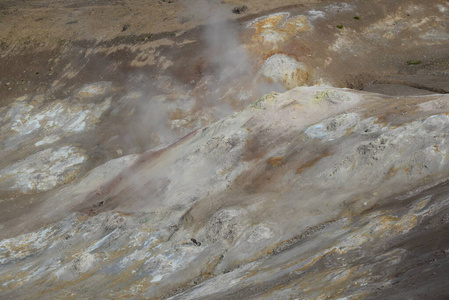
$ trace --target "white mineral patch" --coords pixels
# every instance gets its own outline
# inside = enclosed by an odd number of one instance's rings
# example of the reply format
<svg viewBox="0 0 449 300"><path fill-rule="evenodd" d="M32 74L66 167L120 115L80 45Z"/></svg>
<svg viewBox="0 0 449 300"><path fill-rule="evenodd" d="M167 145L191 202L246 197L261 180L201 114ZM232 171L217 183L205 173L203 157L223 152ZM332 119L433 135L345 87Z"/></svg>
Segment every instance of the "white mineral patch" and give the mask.
<svg viewBox="0 0 449 300"><path fill-rule="evenodd" d="M84 86L79 90L77 91L76 95L80 97L90 97L102 95L106 93L111 87L111 83L109 82L98 82L100 83L89 84Z"/></svg>
<svg viewBox="0 0 449 300"><path fill-rule="evenodd" d="M3 123L6 123L5 120L11 120L5 127L9 127L13 130L19 133L23 134L27 134L31 133L40 127L39 118L27 119L30 117L30 113L34 107L30 105L23 103L13 103L11 108L8 110L4 119Z"/></svg>
<svg viewBox="0 0 449 300"><path fill-rule="evenodd" d="M325 13L321 11L315 10L311 10L307 12L308 16L309 14L308 19L313 20L320 18L324 18L325 17Z"/></svg>
<svg viewBox="0 0 449 300"><path fill-rule="evenodd" d="M439 41L447 41L449 38L449 33L443 29L432 29L419 37L422 39L427 40L428 40L432 42Z"/></svg>
<svg viewBox="0 0 449 300"><path fill-rule="evenodd" d="M96 105L76 102L71 99L59 100L54 101L42 106L31 101L30 103L23 102L13 103L9 108L0 124L0 134L12 138L16 136L13 140L17 143L17 137L24 136L18 139L24 142L29 138L33 138L32 134L41 134L44 138L34 143L35 147L56 142L64 135L78 133L92 128L99 120L101 116L111 106L111 98L107 98L102 102ZM5 137L6 144L8 147L8 139Z"/></svg>
<svg viewBox="0 0 449 300"><path fill-rule="evenodd" d="M52 136L47 136L40 141L35 143L35 146L39 146L47 144L51 144L59 140L60 138L58 136L50 135Z"/></svg>
<svg viewBox="0 0 449 300"><path fill-rule="evenodd" d="M97 254L85 253L81 254L76 260L74 264L76 270L81 273L84 273L88 271L94 266L98 259Z"/></svg>
<svg viewBox="0 0 449 300"><path fill-rule="evenodd" d="M263 38L264 42L267 42L275 44L281 42L285 40L285 35L281 32L275 30L267 29L268 30L264 30L259 36Z"/></svg>
<svg viewBox="0 0 449 300"><path fill-rule="evenodd" d="M301 82L307 71L306 66L293 58L288 56L284 54L275 54L267 59L263 65L261 69L261 73L266 77L276 82L280 82L284 84L287 88L291 88L302 84L304 82Z"/></svg>
<svg viewBox="0 0 449 300"><path fill-rule="evenodd" d="M332 45L328 46L331 51L338 52L345 51L354 52L351 50L352 42L349 38L348 38L344 36L339 36Z"/></svg>
<svg viewBox="0 0 449 300"><path fill-rule="evenodd" d="M439 4L437 6L439 10L441 13L444 13L449 9L443 5Z"/></svg>
<svg viewBox="0 0 449 300"><path fill-rule="evenodd" d="M117 228L105 236L100 240L96 242L92 245L86 250L87 254L90 252L94 251L98 248L102 246L106 241L118 231L118 229Z"/></svg>
<svg viewBox="0 0 449 300"><path fill-rule="evenodd" d="M311 138L318 139L324 139L330 141L342 137L346 134L348 129L358 124L360 119L358 115L354 113L348 114L343 114L337 117L328 119L321 123L317 124L311 126L305 130L305 134Z"/></svg>
<svg viewBox="0 0 449 300"><path fill-rule="evenodd" d="M81 168L81 164L85 161L86 157L83 149L71 146L65 146L54 149L46 149L30 156L21 161L11 164L0 171L0 189L12 191L20 191L24 193L49 190L59 185L67 182L71 177L76 175Z"/></svg>
<svg viewBox="0 0 449 300"><path fill-rule="evenodd" d="M31 255L49 245L51 240L48 238L54 234L54 228L43 228L37 232L33 232L0 241L0 264L4 264L18 259L22 259L30 255Z"/></svg>
<svg viewBox="0 0 449 300"><path fill-rule="evenodd" d="M163 277L163 275L156 275L156 277L155 275L151 281L153 284L153 282L157 282L161 281L161 280Z"/></svg>
<svg viewBox="0 0 449 300"><path fill-rule="evenodd" d="M165 252L160 254L145 261L145 265L155 266L152 269L152 274L153 278L151 282L157 282L161 280L163 276L168 276L184 268L191 262L198 257L199 252L200 254L201 248L199 247L182 247L175 250L174 249L170 249Z"/></svg>
<svg viewBox="0 0 449 300"><path fill-rule="evenodd" d="M341 3L337 4L332 4L325 7L324 9L329 12L337 12L350 11L354 10L354 6L347 3Z"/></svg>
<svg viewBox="0 0 449 300"><path fill-rule="evenodd" d="M260 224L253 227L246 239L248 243L256 243L260 241L270 239L274 234L272 230L268 227L262 224Z"/></svg>
<svg viewBox="0 0 449 300"><path fill-rule="evenodd" d="M320 123L309 127L305 132L309 137L316 139L323 139L327 137L327 133L323 124Z"/></svg>
<svg viewBox="0 0 449 300"><path fill-rule="evenodd" d="M297 28L299 29L302 28L308 28L310 25L308 18L302 15L298 15L300 16L293 17L288 19L287 22L288 25L294 25L296 29Z"/></svg>

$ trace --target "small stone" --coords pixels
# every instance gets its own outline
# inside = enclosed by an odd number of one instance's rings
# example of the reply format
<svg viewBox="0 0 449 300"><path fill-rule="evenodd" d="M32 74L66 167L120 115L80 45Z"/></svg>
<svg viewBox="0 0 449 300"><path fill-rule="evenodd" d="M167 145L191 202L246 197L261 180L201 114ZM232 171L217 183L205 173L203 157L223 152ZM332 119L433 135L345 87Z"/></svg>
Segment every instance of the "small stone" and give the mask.
<svg viewBox="0 0 449 300"><path fill-rule="evenodd" d="M122 33L123 32L130 28L130 25L129 24L125 24L122 29Z"/></svg>
<svg viewBox="0 0 449 300"><path fill-rule="evenodd" d="M4 84L6 85L4 86L9 86L10 84L10 82L8 82Z"/></svg>
<svg viewBox="0 0 449 300"><path fill-rule="evenodd" d="M248 7L245 5L242 6L234 7L232 11L233 13L237 14L241 14L248 10Z"/></svg>
<svg viewBox="0 0 449 300"><path fill-rule="evenodd" d="M117 155L121 155L119 156L123 155L123 150L121 149L117 149L116 151Z"/></svg>
<svg viewBox="0 0 449 300"><path fill-rule="evenodd" d="M191 238L191 241L197 246L201 246L201 243L196 240L197 239Z"/></svg>

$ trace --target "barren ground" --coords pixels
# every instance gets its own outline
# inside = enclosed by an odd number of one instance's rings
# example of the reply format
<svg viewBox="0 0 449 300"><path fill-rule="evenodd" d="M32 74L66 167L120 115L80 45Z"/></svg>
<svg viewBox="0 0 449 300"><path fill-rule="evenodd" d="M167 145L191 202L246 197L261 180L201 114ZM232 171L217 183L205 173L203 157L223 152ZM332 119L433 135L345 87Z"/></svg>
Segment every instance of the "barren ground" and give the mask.
<svg viewBox="0 0 449 300"><path fill-rule="evenodd" d="M93 1L2 0L0 8L0 298L11 299L163 299L447 299L449 295L449 204L448 200L449 110L449 2L441 0L365 1L275 1L259 0L237 1ZM242 14L231 13L234 6L248 6Z"/></svg>

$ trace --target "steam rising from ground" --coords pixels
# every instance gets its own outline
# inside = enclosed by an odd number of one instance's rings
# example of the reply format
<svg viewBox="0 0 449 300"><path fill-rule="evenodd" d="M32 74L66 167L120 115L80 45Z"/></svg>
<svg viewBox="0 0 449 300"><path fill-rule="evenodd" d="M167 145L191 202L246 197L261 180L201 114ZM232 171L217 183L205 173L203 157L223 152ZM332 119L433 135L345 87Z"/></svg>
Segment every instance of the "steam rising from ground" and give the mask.
<svg viewBox="0 0 449 300"><path fill-rule="evenodd" d="M195 7L201 6L204 8L195 10L199 12L207 13L207 24L204 36L207 47L206 54L217 70L218 83L225 83L232 80L235 76L249 76L253 74L253 68L248 55L243 46L239 41L237 24L231 21L227 21L229 12L228 7L221 5L214 5L205 0L195 1Z"/></svg>
<svg viewBox="0 0 449 300"><path fill-rule="evenodd" d="M194 17L203 18L206 22L199 41L199 49L201 57L208 67L201 78L189 84L184 84L176 80L178 74L135 74L130 82L130 90L118 101L118 105L113 112L116 118L118 136L117 143L121 143L124 150L121 154L142 153L148 150L162 148L193 131L211 124L235 112L243 109L266 93L274 91L283 91L284 87L266 81L257 69L257 64L250 56L244 44L240 42L240 34L237 22L228 20L231 8L218 2L201 0L190 3L189 10ZM139 174L126 173L127 183L133 191L132 196L146 205L160 205L160 203L155 203L158 193L163 193L170 182L156 178L143 181ZM205 170L210 168L205 166Z"/></svg>
<svg viewBox="0 0 449 300"><path fill-rule="evenodd" d="M258 97L269 92L276 91L281 92L285 91L281 84L270 83L260 78L256 69L255 63L251 58L244 44L241 42L239 28L237 22L231 18L231 8L219 1L213 1L202 0L198 1L194 1L195 5L191 6L195 9L195 13L202 13L207 20L204 38L207 48L206 52L208 60L213 63L216 70L216 85L211 88L224 93L230 92L226 91L221 88L223 86L231 90L243 82L248 93L254 97ZM223 95L217 94L217 98Z"/></svg>
<svg viewBox="0 0 449 300"><path fill-rule="evenodd" d="M131 152L135 153L142 152L156 146L166 145L196 129L206 126L245 107L262 95L274 91L285 91L281 84L270 83L259 77L255 62L251 58L240 38L239 25L231 19L232 8L218 1L195 0L186 2L186 13L192 17L202 19L205 24L199 43L201 54L208 68L201 79L191 84L186 85L176 81L177 74L169 74L162 76L151 77L147 74L135 75L130 89L135 91L121 100L121 110L127 111L132 119L125 121L131 124L120 131L126 143L136 145Z"/></svg>

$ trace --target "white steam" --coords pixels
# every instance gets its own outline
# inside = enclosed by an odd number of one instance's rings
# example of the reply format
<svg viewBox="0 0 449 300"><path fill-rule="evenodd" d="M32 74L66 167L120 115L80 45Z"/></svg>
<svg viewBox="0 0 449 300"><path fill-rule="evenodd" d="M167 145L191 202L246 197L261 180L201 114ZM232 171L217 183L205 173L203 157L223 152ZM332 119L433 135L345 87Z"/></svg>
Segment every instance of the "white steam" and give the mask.
<svg viewBox="0 0 449 300"><path fill-rule="evenodd" d="M134 146L132 153L142 152L157 146L166 145L196 129L203 127L244 108L264 94L274 91L285 91L281 84L267 82L255 69L255 63L241 41L241 34L239 24L233 19L232 8L219 1L191 0L186 2L186 13L192 18L200 19L204 26L198 42L198 54L208 67L202 78L190 85L185 85L175 80L176 73L170 77L159 74L143 74L134 76L136 82L130 82L134 93L138 92L141 96L124 97L121 104L123 109L128 111L134 109L129 115L131 119L128 126L122 130L121 137Z"/></svg>

